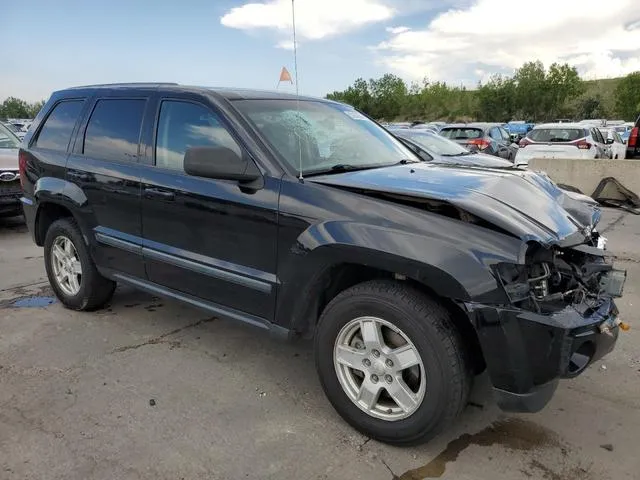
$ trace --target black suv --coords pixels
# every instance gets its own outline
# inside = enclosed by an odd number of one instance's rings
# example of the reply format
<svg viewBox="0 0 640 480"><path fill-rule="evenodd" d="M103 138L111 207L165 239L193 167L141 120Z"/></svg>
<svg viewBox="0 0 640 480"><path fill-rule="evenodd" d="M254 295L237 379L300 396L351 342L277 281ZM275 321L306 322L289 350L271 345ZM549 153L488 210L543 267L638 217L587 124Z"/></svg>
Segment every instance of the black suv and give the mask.
<svg viewBox="0 0 640 480"><path fill-rule="evenodd" d="M487 368L500 407L512 411L538 411L550 400L560 377L572 377L613 348L618 334L617 310L611 297L620 296L626 273L612 268L594 228L600 212L553 189L543 188L513 172L433 165L423 162L384 129L349 106L325 100L254 91L194 88L168 84L130 84L74 88L54 93L35 120L18 153L25 214L34 241L44 249L46 271L56 295L66 307L78 310L98 309L110 300L117 282L182 301L220 316L242 321L283 336L313 336L317 370L324 390L337 411L358 430L381 441L406 445L427 440L455 418L466 405L473 375Z"/></svg>

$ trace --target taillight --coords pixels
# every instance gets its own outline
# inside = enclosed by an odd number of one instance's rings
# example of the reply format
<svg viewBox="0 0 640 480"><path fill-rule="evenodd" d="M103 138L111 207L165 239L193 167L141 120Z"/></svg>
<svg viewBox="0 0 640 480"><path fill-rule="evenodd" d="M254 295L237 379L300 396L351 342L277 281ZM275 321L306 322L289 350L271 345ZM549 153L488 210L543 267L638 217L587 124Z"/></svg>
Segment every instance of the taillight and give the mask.
<svg viewBox="0 0 640 480"><path fill-rule="evenodd" d="M628 146L630 147L634 147L636 146L639 134L639 127L634 127L631 131L628 141Z"/></svg>
<svg viewBox="0 0 640 480"><path fill-rule="evenodd" d="M19 169L20 183L22 188L24 189L24 184L26 177L27 154L25 152L21 151L19 153L18 161Z"/></svg>
<svg viewBox="0 0 640 480"><path fill-rule="evenodd" d="M484 139L472 139L468 141L468 145L473 145L477 147L479 150L483 150L489 147L490 146L490 142Z"/></svg>
<svg viewBox="0 0 640 480"><path fill-rule="evenodd" d="M592 145L588 142L583 140L581 141L580 141L575 144L579 149L586 150L590 149Z"/></svg>
<svg viewBox="0 0 640 480"><path fill-rule="evenodd" d="M522 138L519 143L519 147L521 148L525 148L526 146L531 144L532 142L526 138Z"/></svg>

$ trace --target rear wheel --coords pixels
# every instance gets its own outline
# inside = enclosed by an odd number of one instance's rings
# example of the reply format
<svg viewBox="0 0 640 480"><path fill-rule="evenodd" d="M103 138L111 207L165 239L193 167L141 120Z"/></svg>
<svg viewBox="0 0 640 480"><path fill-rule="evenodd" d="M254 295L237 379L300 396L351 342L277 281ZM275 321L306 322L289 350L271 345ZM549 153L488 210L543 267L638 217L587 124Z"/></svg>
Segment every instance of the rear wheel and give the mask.
<svg viewBox="0 0 640 480"><path fill-rule="evenodd" d="M44 244L44 252L45 266L50 283L57 297L66 307L76 310L93 310L101 307L110 300L115 289L116 283L100 275L90 255L81 233L76 223L71 218L64 218L54 222L47 231Z"/></svg>
<svg viewBox="0 0 640 480"><path fill-rule="evenodd" d="M471 383L471 371L459 333L450 320L448 312L437 303L417 290L397 282L385 281L371 281L353 287L341 293L327 306L320 319L315 338L315 351L316 365L324 391L338 413L351 425L366 435L383 442L398 444L412 444L424 442L436 435L460 413L466 404Z"/></svg>

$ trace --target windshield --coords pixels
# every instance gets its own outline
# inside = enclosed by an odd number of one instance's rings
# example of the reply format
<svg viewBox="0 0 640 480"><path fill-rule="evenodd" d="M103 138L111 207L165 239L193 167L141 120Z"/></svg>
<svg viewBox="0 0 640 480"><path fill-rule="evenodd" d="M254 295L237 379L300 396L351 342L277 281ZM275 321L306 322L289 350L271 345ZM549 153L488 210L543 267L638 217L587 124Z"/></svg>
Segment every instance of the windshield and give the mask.
<svg viewBox="0 0 640 480"><path fill-rule="evenodd" d="M532 130L527 136L530 139L536 142L571 142L585 137L586 135L584 129L572 128L541 128Z"/></svg>
<svg viewBox="0 0 640 480"><path fill-rule="evenodd" d="M467 149L452 141L436 134L424 133L418 133L403 131L398 132L398 136L405 137L411 140L416 144L425 149L429 153L433 153L437 155L451 156L464 155L470 153Z"/></svg>
<svg viewBox="0 0 640 480"><path fill-rule="evenodd" d="M344 105L320 101L279 99L263 100L238 100L233 103L260 132L267 141L293 171L297 172L301 169L303 174L316 173L329 170L338 166L350 169L369 168L393 165L406 160L417 161L415 155L385 130L352 108Z"/></svg>
<svg viewBox="0 0 640 480"><path fill-rule="evenodd" d="M8 149L19 148L21 141L6 127L0 123L0 148Z"/></svg>
<svg viewBox="0 0 640 480"><path fill-rule="evenodd" d="M483 137L483 130L476 128L458 127L460 128L452 127L454 128L445 128L440 131L440 134L445 137L451 139L474 139Z"/></svg>

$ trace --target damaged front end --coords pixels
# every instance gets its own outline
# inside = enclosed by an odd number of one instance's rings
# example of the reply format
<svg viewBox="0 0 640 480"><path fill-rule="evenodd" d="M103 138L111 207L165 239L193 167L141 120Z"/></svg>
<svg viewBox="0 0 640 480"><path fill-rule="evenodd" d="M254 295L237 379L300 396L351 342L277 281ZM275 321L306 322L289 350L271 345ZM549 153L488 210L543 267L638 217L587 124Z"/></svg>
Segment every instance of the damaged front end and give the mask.
<svg viewBox="0 0 640 480"><path fill-rule="evenodd" d="M621 296L626 278L626 271L613 268L611 258L602 247L604 241L597 233L593 233L590 241L583 244L566 247L556 245L544 246L534 242L529 243L523 264L500 263L494 266L494 273L509 299L509 306L492 306L469 303L465 306L475 323L499 405L503 410L529 412L540 410L550 399L557 385L558 378L572 378L582 373L592 362L601 358L613 349L622 323L614 299Z"/></svg>
<svg viewBox="0 0 640 480"><path fill-rule="evenodd" d="M627 271L616 270L603 249L587 245L581 245L562 248L554 246L547 248L532 242L527 251L524 264L520 265L502 263L495 265L496 273L512 305L538 313L552 313L560 310L569 305L574 307L597 308L604 298L621 297ZM595 243L598 243L598 234L594 234Z"/></svg>

